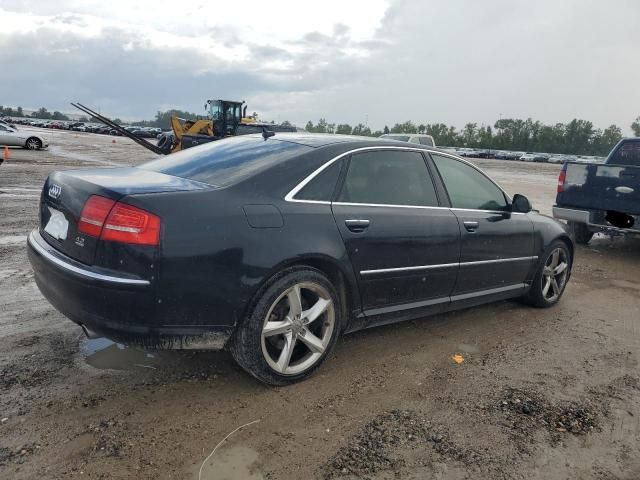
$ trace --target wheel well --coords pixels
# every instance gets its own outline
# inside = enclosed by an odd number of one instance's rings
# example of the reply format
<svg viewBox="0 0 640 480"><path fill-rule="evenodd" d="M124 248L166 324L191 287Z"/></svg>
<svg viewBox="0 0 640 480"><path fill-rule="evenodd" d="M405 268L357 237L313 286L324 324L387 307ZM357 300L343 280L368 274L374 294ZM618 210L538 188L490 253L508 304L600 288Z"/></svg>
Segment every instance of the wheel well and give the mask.
<svg viewBox="0 0 640 480"><path fill-rule="evenodd" d="M34 139L39 142L42 146L42 144L41 140L37 137L33 136L29 137L28 137L25 143L29 142L30 140Z"/></svg>
<svg viewBox="0 0 640 480"><path fill-rule="evenodd" d="M570 238L567 236L562 236L557 239L565 243L570 253L571 257L571 261L573 264L574 256L574 245Z"/></svg>
<svg viewBox="0 0 640 480"><path fill-rule="evenodd" d="M305 260L304 263L298 264L301 266L309 266L318 270L327 276L336 289L340 298L340 302L342 307L342 315L343 323L342 328L345 329L348 322L348 316L351 309L351 304L353 297L352 293L341 270L334 264L330 261L327 260L314 258Z"/></svg>
<svg viewBox="0 0 640 480"><path fill-rule="evenodd" d="M324 274L331 282L335 287L339 296L342 309L342 329L344 330L348 326L350 313L352 311L353 297L353 292L339 267L329 260L318 258L306 258L278 266L277 272L264 280L248 304L243 318L244 318L265 290L271 283L284 274L292 269L308 267L314 268Z"/></svg>

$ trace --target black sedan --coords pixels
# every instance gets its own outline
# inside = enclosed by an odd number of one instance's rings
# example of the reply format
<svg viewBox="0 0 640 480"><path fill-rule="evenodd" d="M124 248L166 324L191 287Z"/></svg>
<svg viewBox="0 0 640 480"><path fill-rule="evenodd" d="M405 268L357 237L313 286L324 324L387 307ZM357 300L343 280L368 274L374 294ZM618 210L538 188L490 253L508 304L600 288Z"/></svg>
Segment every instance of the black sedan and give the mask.
<svg viewBox="0 0 640 480"><path fill-rule="evenodd" d="M574 246L563 225L531 210L528 200L519 194L511 200L493 181L471 163L431 147L349 136L278 133L274 136L250 135L222 140L179 152L134 168L92 169L52 173L45 182L40 205L41 225L28 236L28 251L37 284L47 300L90 335L101 335L126 343L165 348L228 348L239 364L262 382L279 385L295 382L311 374L330 353L340 334L382 324L415 318L509 298L519 298L536 307L548 307L558 302L570 277Z"/></svg>

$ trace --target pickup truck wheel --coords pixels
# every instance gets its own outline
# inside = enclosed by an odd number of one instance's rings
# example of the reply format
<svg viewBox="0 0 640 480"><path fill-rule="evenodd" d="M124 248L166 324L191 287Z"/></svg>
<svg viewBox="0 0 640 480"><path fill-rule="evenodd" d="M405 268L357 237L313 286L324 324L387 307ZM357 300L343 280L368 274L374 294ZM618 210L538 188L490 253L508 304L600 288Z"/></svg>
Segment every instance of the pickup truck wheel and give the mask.
<svg viewBox="0 0 640 480"><path fill-rule="evenodd" d="M576 222L568 222L570 232L574 239L577 244L583 245L587 245L594 235L585 224Z"/></svg>
<svg viewBox="0 0 640 480"><path fill-rule="evenodd" d="M242 324L238 326L230 345L231 354L240 366L260 381L270 385L280 386L291 384L304 379L313 373L327 357L335 345L340 331L340 309L339 298L333 285L320 271L307 267L297 267L282 272L269 281Z"/></svg>
<svg viewBox="0 0 640 480"><path fill-rule="evenodd" d="M556 304L560 299L564 291L570 277L572 265L572 257L569 249L564 241L558 240L551 244L545 253L540 262L530 290L522 300L526 303L535 307L544 308L550 307Z"/></svg>

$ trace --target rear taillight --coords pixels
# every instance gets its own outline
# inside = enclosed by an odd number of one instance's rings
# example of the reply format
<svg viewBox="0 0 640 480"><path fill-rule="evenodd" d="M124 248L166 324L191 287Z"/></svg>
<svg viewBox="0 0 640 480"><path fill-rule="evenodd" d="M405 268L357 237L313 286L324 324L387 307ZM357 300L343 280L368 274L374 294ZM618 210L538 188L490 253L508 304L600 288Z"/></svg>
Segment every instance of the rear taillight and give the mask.
<svg viewBox="0 0 640 480"><path fill-rule="evenodd" d="M117 203L110 212L102 230L101 239L105 240L132 244L149 245L157 246L159 242L160 226L160 218L142 209L121 203Z"/></svg>
<svg viewBox="0 0 640 480"><path fill-rule="evenodd" d="M160 222L159 217L139 208L95 195L90 197L83 208L78 226L78 231L89 236L98 237L103 240L133 244L157 246L159 242Z"/></svg>
<svg viewBox="0 0 640 480"><path fill-rule="evenodd" d="M81 214L78 226L78 231L84 234L95 237L99 237L106 219L116 202L113 200L103 197L94 195L89 198L84 207Z"/></svg>
<svg viewBox="0 0 640 480"><path fill-rule="evenodd" d="M564 167L563 168L560 173L558 178L557 189L557 193L563 193L564 191L565 184L566 178L566 171Z"/></svg>

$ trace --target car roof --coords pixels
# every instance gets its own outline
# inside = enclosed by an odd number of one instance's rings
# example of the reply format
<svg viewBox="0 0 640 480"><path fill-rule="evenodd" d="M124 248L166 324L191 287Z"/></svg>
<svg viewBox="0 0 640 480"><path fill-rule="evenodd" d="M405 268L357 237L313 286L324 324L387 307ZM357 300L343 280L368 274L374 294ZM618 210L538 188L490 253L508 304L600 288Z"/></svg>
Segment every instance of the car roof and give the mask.
<svg viewBox="0 0 640 480"><path fill-rule="evenodd" d="M400 145L407 146L406 142L397 141L390 138L335 134L328 134L300 132L276 132L274 136L268 138L268 140L274 140L291 142L315 148L338 144L356 144L359 146L394 145ZM246 137L253 137L257 138L262 136L262 134L251 134ZM419 147L422 145L412 143L411 148Z"/></svg>

